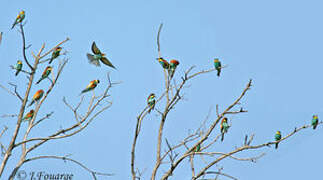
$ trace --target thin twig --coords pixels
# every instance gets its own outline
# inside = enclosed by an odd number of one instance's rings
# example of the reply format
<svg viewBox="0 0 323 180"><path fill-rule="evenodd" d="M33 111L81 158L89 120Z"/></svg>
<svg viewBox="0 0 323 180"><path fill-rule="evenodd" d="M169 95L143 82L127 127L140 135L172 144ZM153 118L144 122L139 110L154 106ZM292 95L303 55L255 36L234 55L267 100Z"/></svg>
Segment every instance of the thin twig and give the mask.
<svg viewBox="0 0 323 180"><path fill-rule="evenodd" d="M159 37L160 39L160 33L163 26L163 23L161 23L158 30L157 39L157 43L158 53L159 59L161 57L160 46L160 42Z"/></svg>
<svg viewBox="0 0 323 180"><path fill-rule="evenodd" d="M20 25L20 30L22 37L23 45L23 49L22 53L23 51L23 56L26 63L29 67L31 70L33 74L34 72L34 70L35 68L31 66L26 56L26 48L27 50L26 46L25 37L23 26L21 22Z"/></svg>

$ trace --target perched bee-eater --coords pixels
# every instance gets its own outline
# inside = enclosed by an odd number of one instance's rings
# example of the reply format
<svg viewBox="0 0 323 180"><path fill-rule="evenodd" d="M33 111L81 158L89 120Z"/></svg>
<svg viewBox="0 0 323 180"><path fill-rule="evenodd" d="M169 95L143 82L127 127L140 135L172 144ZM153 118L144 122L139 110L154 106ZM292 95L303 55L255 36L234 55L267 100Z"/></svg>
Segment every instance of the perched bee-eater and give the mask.
<svg viewBox="0 0 323 180"><path fill-rule="evenodd" d="M98 80L94 80L90 82L87 86L81 93L81 94L89 91L94 89L97 85L98 84L101 82Z"/></svg>
<svg viewBox="0 0 323 180"><path fill-rule="evenodd" d="M44 79L48 77L52 70L52 67L51 66L47 66L43 73L42 74L41 78L35 83L38 84Z"/></svg>
<svg viewBox="0 0 323 180"><path fill-rule="evenodd" d="M162 66L163 68L168 70L169 68L169 64L166 60L161 57L157 58L159 62Z"/></svg>
<svg viewBox="0 0 323 180"><path fill-rule="evenodd" d="M29 112L23 117L22 121L29 121L33 118L34 114L34 110L30 110L30 112Z"/></svg>
<svg viewBox="0 0 323 180"><path fill-rule="evenodd" d="M34 95L31 102L28 106L28 107L32 105L35 101L39 101L42 97L44 93L45 92L41 89L37 91Z"/></svg>
<svg viewBox="0 0 323 180"><path fill-rule="evenodd" d="M97 47L95 42L93 41L91 48L91 49L94 54L94 55L87 53L87 57L89 61L89 63L93 64L97 66L100 66L100 62L98 61L100 61L106 65L115 69L116 69L112 64L105 56L107 54L101 53L101 52L98 47Z"/></svg>
<svg viewBox="0 0 323 180"><path fill-rule="evenodd" d="M279 131L277 131L275 135L275 141L277 141L281 140L281 132ZM278 141L275 145L275 149L279 148L278 147L278 143L279 143Z"/></svg>
<svg viewBox="0 0 323 180"><path fill-rule="evenodd" d="M18 25L17 24L22 22L24 20L25 16L25 11L22 10L17 16L14 23L13 24L11 28L12 29L16 26L14 25Z"/></svg>
<svg viewBox="0 0 323 180"><path fill-rule="evenodd" d="M218 58L215 58L214 61L214 66L217 71L217 76L220 76L222 65L221 67L221 63Z"/></svg>
<svg viewBox="0 0 323 180"><path fill-rule="evenodd" d="M147 101L147 103L149 107L148 113L152 112L150 111L154 109L155 103L156 102L155 97L155 95L156 94L152 93L148 96Z"/></svg>
<svg viewBox="0 0 323 180"><path fill-rule="evenodd" d="M316 129L317 126L319 121L318 116L319 115L313 115L313 116L311 123L312 127L313 125L313 129Z"/></svg>
<svg viewBox="0 0 323 180"><path fill-rule="evenodd" d="M58 47L60 46L57 47L53 50L52 55L49 61L49 64L51 64L54 59L55 59L59 56L62 49L62 47Z"/></svg>
<svg viewBox="0 0 323 180"><path fill-rule="evenodd" d="M228 118L224 117L221 122L220 126L220 130L222 135L221 136L221 141L225 140L224 139L224 134L227 133L228 130L230 126L229 125L227 121L227 119Z"/></svg>
<svg viewBox="0 0 323 180"><path fill-rule="evenodd" d="M201 148L200 144L198 144L195 149L195 152L199 152Z"/></svg>
<svg viewBox="0 0 323 180"><path fill-rule="evenodd" d="M17 76L22 69L23 63L22 65L22 61L18 60L15 66L14 67L16 70L15 76ZM11 67L12 67L12 66L11 65Z"/></svg>
<svg viewBox="0 0 323 180"><path fill-rule="evenodd" d="M172 59L174 60L170 60L169 70L169 74L170 78L172 78L175 72L177 66L180 64L179 61Z"/></svg>

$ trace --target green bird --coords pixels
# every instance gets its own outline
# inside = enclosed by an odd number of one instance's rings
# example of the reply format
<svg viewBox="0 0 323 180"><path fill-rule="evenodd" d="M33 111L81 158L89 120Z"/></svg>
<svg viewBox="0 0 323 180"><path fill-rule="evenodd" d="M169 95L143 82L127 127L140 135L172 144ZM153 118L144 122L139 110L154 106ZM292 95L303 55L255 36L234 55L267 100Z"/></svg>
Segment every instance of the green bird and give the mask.
<svg viewBox="0 0 323 180"><path fill-rule="evenodd" d="M33 118L34 114L34 110L30 110L30 112L29 112L23 117L22 121L29 121Z"/></svg>
<svg viewBox="0 0 323 180"><path fill-rule="evenodd" d="M25 11L22 10L17 16L14 23L13 24L11 28L12 29L19 23L20 23L24 20L25 16Z"/></svg>
<svg viewBox="0 0 323 180"><path fill-rule="evenodd" d="M28 107L35 103L36 102L37 102L43 97L44 91L41 89L37 91L34 95L31 102L28 106Z"/></svg>
<svg viewBox="0 0 323 180"><path fill-rule="evenodd" d="M47 78L52 71L52 67L51 66L47 66L43 73L42 74L41 78L35 83L38 84L44 79Z"/></svg>
<svg viewBox="0 0 323 180"><path fill-rule="evenodd" d="M201 147L200 144L198 144L195 149L195 152L200 152Z"/></svg>
<svg viewBox="0 0 323 180"><path fill-rule="evenodd" d="M100 61L106 65L115 69L116 69L108 59L106 58L104 53L101 53L101 52L98 47L97 47L95 42L93 41L91 48L91 49L94 54L94 55L87 53L87 57L89 61L90 64L94 64L94 65L99 67L100 66L100 62L98 61Z"/></svg>
<svg viewBox="0 0 323 180"><path fill-rule="evenodd" d="M215 58L214 61L214 66L217 71L217 76L220 76L222 65L221 67L221 63L218 58Z"/></svg>
<svg viewBox="0 0 323 180"><path fill-rule="evenodd" d="M227 119L228 118L224 117L221 122L220 126L220 130L222 135L221 136L221 141L225 140L224 139L224 134L227 133L228 130L230 126L229 125L227 121Z"/></svg>
<svg viewBox="0 0 323 180"><path fill-rule="evenodd" d="M60 46L57 47L53 50L52 55L49 61L49 64L51 64L54 59L55 59L59 56L62 49L62 47L58 47Z"/></svg>
<svg viewBox="0 0 323 180"><path fill-rule="evenodd" d="M279 131L277 131L274 137L275 137L275 141L277 141L281 140L281 132ZM279 143L278 141L275 145L275 149L279 148L278 147L278 143Z"/></svg>
<svg viewBox="0 0 323 180"><path fill-rule="evenodd" d="M170 59L168 74L169 72L170 79L173 77L177 66L180 64L179 61L172 59L171 61Z"/></svg>
<svg viewBox="0 0 323 180"><path fill-rule="evenodd" d="M169 64L167 61L168 60L166 60L161 57L157 58L157 59L162 66L163 68L168 70L170 65Z"/></svg>
<svg viewBox="0 0 323 180"><path fill-rule="evenodd" d="M150 111L154 109L156 101L155 99L155 95L156 94L152 93L148 96L147 101L147 103L149 107L148 113L152 112Z"/></svg>
<svg viewBox="0 0 323 180"><path fill-rule="evenodd" d="M22 65L22 61L18 60L15 66L14 65L14 69L16 69L15 77L16 76L17 76L22 69L23 63Z"/></svg>
<svg viewBox="0 0 323 180"><path fill-rule="evenodd" d="M312 127L313 125L313 129L316 129L317 126L319 121L318 116L319 115L313 115L313 116L311 123Z"/></svg>
<svg viewBox="0 0 323 180"><path fill-rule="evenodd" d="M101 82L98 80L94 80L90 81L90 82L86 87L85 89L81 91L81 94L92 90L96 88L96 86Z"/></svg>

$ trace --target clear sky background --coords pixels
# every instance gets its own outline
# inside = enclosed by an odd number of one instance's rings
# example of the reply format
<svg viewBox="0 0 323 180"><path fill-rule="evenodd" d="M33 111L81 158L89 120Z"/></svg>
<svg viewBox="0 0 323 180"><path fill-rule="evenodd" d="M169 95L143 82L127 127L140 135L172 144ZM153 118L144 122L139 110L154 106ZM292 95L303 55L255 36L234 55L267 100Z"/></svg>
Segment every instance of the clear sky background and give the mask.
<svg viewBox="0 0 323 180"><path fill-rule="evenodd" d="M78 101L80 92L93 78L102 80L95 92L100 94L107 84L106 73L111 72L112 80L124 82L111 90L113 106L98 117L90 126L80 133L70 138L52 141L38 149L31 155L61 155L72 154L71 158L76 159L97 171L115 173L114 177L99 177L99 179L130 179L130 154L137 114L146 106L146 98L152 91L159 97L163 91L164 84L162 67L156 62L157 52L156 37L159 24L163 21L164 25L161 35L161 49L164 57L178 59L180 64L174 78L179 81L184 71L194 64L197 70L213 68L213 58L218 57L229 67L224 69L220 78L214 73L201 76L190 82L191 87L184 90L186 100L179 103L166 121L164 134L172 144L177 143L187 135L188 129L196 129L212 107L211 121L215 118L215 105L219 104L221 111L230 104L240 93L250 78L254 80L254 85L242 101L243 106L249 113L229 117L232 126L223 143L216 143L214 150L231 150L236 146L241 145L245 134L256 133L254 144L272 141L276 131L281 130L283 135L290 132L296 127L310 123L313 112L323 118L322 99L322 69L323 65L322 44L323 40L322 9L323 3L318 0L281 1L277 0L265 1L248 0L242 1L219 1L215 0L195 1L190 0L180 1L165 0L161 1L97 1L67 1L63 0L49 1L20 1L2 0L0 7L0 31L4 32L0 52L0 83L5 86L9 82L17 83L20 94L25 93L26 77L22 74L15 78L14 71L8 67L15 64L18 59L22 59L20 33L9 29L20 10L25 9L27 23L25 27L27 44L33 44L27 54L31 60L31 51L38 51L42 43L46 43L46 51L69 36L70 41L63 45L63 50L67 50L70 59L60 79L40 110L38 118L54 110L53 116L30 135L34 137L45 135L74 122L73 115L62 102L63 95L74 106ZM323 159L322 126L315 131L308 129L280 144L279 149L267 148L255 152L267 152L266 156L256 163L240 162L228 159L220 163L226 173L243 180L300 179L320 179ZM143 179L149 179L152 166L155 161L157 133L160 120L157 113L153 112L145 119L138 142L136 162L139 168L146 169ZM90 179L91 175L76 165L58 160L40 160L26 164L21 168L29 172L33 172L73 173L76 179ZM86 56L93 40L119 70L114 70L105 66L99 68L89 64ZM0 115L18 113L20 104L17 98L0 89ZM172 179L189 179L191 174L189 167L182 166L174 172ZM16 122L16 118L1 118L1 128L5 125L12 128ZM12 156L5 171L4 177L8 177L9 171L15 164L17 159ZM31 95L40 88L48 89L49 84L47 80L32 88ZM11 128L0 141L7 144L13 133ZM37 80L47 64L42 64L35 75ZM92 92L85 95L85 102L88 102ZM156 108L163 108L162 103ZM53 67L57 68L58 60ZM21 129L27 128L25 123ZM245 152L242 156L251 154Z"/></svg>

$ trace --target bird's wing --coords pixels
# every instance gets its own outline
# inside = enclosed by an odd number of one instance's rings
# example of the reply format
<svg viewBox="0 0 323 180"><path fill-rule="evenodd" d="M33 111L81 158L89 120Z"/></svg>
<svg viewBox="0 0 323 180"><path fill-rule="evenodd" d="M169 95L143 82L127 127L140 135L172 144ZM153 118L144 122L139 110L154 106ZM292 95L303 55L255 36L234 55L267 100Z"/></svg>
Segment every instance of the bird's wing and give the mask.
<svg viewBox="0 0 323 180"><path fill-rule="evenodd" d="M100 50L98 48L98 46L97 48L95 41L94 43L93 41L92 46L91 48L93 53L96 54L101 54Z"/></svg>
<svg viewBox="0 0 323 180"><path fill-rule="evenodd" d="M86 88L88 89L88 88L92 89L96 87L95 80L92 80L88 85Z"/></svg>
<svg viewBox="0 0 323 180"><path fill-rule="evenodd" d="M94 64L96 66L100 66L100 62L94 58L94 56L88 53L87 52L87 57L89 61L90 64Z"/></svg>
<svg viewBox="0 0 323 180"><path fill-rule="evenodd" d="M115 69L116 69L112 64L106 57L103 57L100 59L102 62L103 63Z"/></svg>
<svg viewBox="0 0 323 180"><path fill-rule="evenodd" d="M150 101L151 96L148 96L147 101L147 105L148 103L149 105Z"/></svg>
<svg viewBox="0 0 323 180"><path fill-rule="evenodd" d="M48 69L47 68L43 71L42 76L43 77L45 77L47 75L47 71Z"/></svg>

